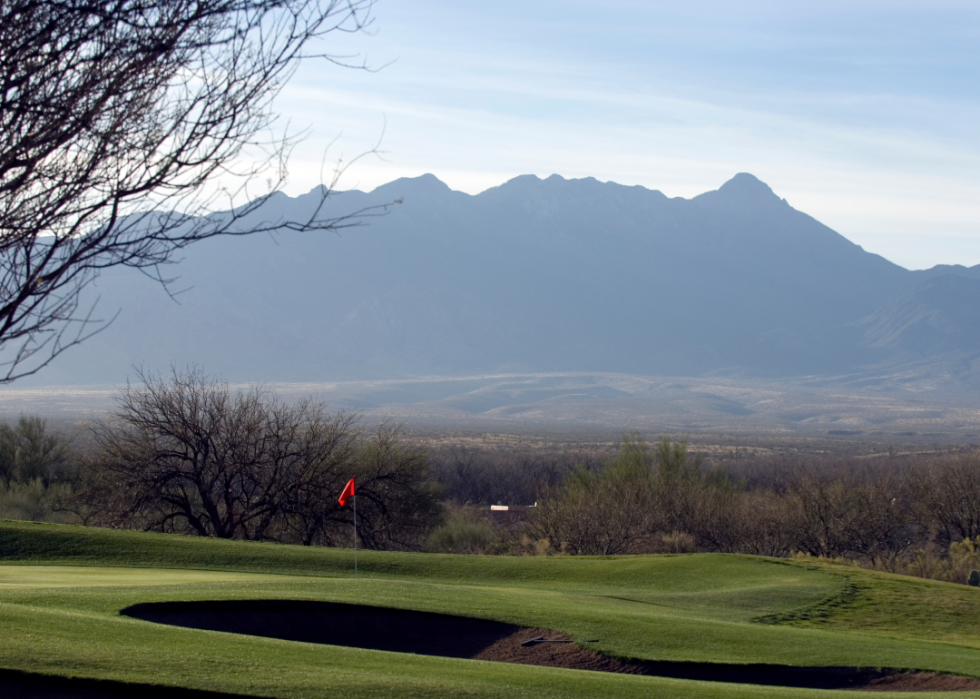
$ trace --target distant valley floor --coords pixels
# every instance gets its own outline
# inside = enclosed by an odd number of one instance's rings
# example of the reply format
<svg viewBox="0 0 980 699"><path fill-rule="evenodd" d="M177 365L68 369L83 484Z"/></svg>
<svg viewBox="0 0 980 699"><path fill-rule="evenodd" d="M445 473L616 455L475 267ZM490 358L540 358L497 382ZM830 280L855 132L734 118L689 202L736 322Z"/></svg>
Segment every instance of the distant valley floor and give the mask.
<svg viewBox="0 0 980 699"><path fill-rule="evenodd" d="M947 384L901 381L901 377L820 377L775 381L740 378L712 378L650 377L608 373L550 373L420 378L329 383L268 383L266 389L288 400L314 396L333 408L360 412L366 420L402 421L409 430L453 429L508 433L592 433L598 435L634 431L679 437L710 434L737 439L766 437L872 441L884 443L963 444L980 442L980 392L954 389ZM20 388L14 385L0 389L0 418L8 419L22 413L39 414L52 420L84 421L113 409L116 390L111 386Z"/></svg>

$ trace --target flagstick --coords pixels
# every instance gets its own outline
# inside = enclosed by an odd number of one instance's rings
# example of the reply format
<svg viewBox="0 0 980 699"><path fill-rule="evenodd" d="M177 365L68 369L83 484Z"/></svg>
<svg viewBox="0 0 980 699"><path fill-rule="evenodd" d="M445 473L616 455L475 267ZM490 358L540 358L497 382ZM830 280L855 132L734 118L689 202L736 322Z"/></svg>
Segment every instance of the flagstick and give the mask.
<svg viewBox="0 0 980 699"><path fill-rule="evenodd" d="M355 580L358 576L357 567L357 545L356 522L356 496L352 496L353 504L354 532L354 552L355 574Z"/></svg>

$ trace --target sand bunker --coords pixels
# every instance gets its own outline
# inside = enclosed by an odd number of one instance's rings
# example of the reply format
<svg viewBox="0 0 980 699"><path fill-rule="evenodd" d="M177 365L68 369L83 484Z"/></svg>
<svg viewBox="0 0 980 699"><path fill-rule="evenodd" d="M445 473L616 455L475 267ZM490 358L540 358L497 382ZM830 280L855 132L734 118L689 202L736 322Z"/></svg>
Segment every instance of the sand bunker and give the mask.
<svg viewBox="0 0 980 699"><path fill-rule="evenodd" d="M142 620L185 627L349 647L568 668L662 676L682 679L827 689L857 689L887 691L951 691L980 689L980 679L931 673L865 668L827 668L642 661L625 661L604 656L575 644L568 636L552 630L525 628L499 622L415 611L311 601L264 600L143 603L122 610L122 614ZM541 636L549 642L524 644Z"/></svg>

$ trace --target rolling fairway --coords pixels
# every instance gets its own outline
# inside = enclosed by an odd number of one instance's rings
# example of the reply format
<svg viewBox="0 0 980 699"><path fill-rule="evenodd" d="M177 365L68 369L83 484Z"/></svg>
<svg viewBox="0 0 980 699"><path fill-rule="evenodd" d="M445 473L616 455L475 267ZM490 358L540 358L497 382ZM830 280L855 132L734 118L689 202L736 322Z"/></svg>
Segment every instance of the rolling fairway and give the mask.
<svg viewBox="0 0 980 699"><path fill-rule="evenodd" d="M980 676L980 590L840 567L761 558L710 554L605 558L521 558L358 552L360 578L353 579L353 552L0 521L0 669L190 688L267 697L689 697L824 697L823 690L727 684L445 658L303 643L154 624L119 615L120 610L138 603L204 600L307 600L384 606L483 618L562 631L578 639L599 639L585 645L608 655L628 659L793 665L906 668Z"/></svg>

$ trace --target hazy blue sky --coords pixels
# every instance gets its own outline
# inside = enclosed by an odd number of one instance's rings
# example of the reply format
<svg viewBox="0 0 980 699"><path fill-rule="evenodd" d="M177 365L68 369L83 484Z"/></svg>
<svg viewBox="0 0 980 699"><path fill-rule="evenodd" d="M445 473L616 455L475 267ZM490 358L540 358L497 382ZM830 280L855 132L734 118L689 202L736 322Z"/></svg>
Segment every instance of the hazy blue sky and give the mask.
<svg viewBox="0 0 980 699"><path fill-rule="evenodd" d="M737 172L752 172L790 202L864 247L908 268L923 268L938 263L980 264L980 2L907 1L737 2L664 2L545 0L466 2L443 0L377 0L371 33L327 38L325 49L363 56L378 72L353 71L306 62L278 99L277 108L293 129L309 128L311 133L292 157L289 193L306 191L319 182L324 152L329 163L370 149L382 135L383 159L367 158L354 165L341 183L343 189L370 189L396 178L431 172L455 189L476 193L520 174L583 176L659 189L669 196L690 196L716 188Z"/></svg>

